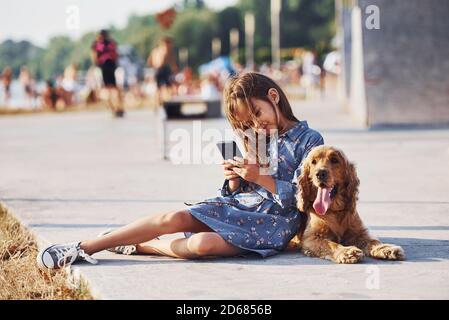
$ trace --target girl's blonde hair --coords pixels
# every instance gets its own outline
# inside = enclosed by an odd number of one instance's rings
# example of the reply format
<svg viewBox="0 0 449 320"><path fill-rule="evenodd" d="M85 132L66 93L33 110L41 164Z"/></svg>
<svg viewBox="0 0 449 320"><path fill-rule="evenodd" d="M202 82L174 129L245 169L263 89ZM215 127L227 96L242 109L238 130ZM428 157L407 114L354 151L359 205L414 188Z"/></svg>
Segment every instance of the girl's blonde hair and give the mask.
<svg viewBox="0 0 449 320"><path fill-rule="evenodd" d="M275 108L274 106L268 97L268 91L272 88L276 89L279 95L279 102L277 105L279 114L282 114L285 119L298 122L299 120L294 116L289 102L283 90L270 78L262 74L254 72L246 72L235 75L229 79L224 89L225 114L233 129L238 132L245 132L250 128L235 117L237 107L239 100L244 103L249 112L249 116L253 124L257 119L255 109L250 100L252 98L260 99L267 102ZM245 134L243 138L246 151L248 151L248 138Z"/></svg>

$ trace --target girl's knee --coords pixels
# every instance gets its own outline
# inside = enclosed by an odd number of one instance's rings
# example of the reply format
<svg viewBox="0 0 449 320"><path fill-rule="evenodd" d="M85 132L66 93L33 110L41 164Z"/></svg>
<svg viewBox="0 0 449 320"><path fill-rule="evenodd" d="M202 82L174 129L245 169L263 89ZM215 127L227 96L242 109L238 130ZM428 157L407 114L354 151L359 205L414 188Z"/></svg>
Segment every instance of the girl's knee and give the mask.
<svg viewBox="0 0 449 320"><path fill-rule="evenodd" d="M179 210L181 211L175 211L161 214L158 218L160 227L173 228L177 229L190 224L192 219L190 213L184 210Z"/></svg>
<svg viewBox="0 0 449 320"><path fill-rule="evenodd" d="M193 253L199 256L203 256L213 254L218 245L221 238L218 234L211 232L203 232L192 235L189 239L187 243L187 248Z"/></svg>

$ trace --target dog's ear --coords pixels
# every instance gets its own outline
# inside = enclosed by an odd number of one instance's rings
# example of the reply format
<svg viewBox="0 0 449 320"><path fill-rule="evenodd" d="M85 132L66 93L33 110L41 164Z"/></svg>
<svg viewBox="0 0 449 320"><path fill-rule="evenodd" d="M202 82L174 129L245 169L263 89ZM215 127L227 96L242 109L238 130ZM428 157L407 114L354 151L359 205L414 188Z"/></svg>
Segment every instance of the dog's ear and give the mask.
<svg viewBox="0 0 449 320"><path fill-rule="evenodd" d="M345 183L347 210L352 213L356 213L356 202L358 198L358 190L360 181L357 176L355 165L347 160L346 167L346 172L345 177L346 175Z"/></svg>
<svg viewBox="0 0 449 320"><path fill-rule="evenodd" d="M302 165L301 169L301 173L298 179L298 184L299 188L297 196L297 206L300 211L307 213L311 207L312 204L311 199L312 184L309 177L310 173L310 167L307 160Z"/></svg>

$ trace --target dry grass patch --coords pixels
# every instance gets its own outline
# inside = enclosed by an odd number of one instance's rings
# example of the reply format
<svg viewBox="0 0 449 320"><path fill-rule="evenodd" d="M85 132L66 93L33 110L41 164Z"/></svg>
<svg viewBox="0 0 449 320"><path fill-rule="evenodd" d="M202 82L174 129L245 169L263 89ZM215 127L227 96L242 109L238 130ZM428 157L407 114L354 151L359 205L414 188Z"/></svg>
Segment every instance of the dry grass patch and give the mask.
<svg viewBox="0 0 449 320"><path fill-rule="evenodd" d="M84 300L93 299L86 286L82 280L75 284L74 281L68 281L67 273L63 270L51 271L48 270L44 271L39 269L36 263L36 258L38 251L36 242L32 234L22 226L18 220L0 203L0 300L13 299L80 300Z"/></svg>

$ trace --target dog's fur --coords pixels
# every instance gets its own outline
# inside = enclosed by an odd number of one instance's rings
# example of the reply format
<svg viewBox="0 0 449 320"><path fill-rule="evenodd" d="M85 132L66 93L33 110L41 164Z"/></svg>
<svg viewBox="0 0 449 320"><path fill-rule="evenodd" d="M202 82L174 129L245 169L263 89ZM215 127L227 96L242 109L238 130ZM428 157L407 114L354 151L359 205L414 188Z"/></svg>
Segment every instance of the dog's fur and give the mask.
<svg viewBox="0 0 449 320"><path fill-rule="evenodd" d="M303 253L308 256L318 257L331 260L337 263L358 263L364 255L379 259L402 260L405 256L402 247L389 244L384 244L370 236L368 230L363 224L356 209L356 204L358 193L359 180L357 176L354 164L350 163L341 150L327 146L318 146L311 150L306 159L304 159L301 174L298 181L299 188L297 198L297 208L307 216L307 223L303 223L300 230L290 243L289 247L300 247ZM332 188L337 186L336 191L332 198L331 204L325 215L319 215L312 206L320 185ZM328 173L325 179L319 178L317 174L319 170L324 170Z"/></svg>

